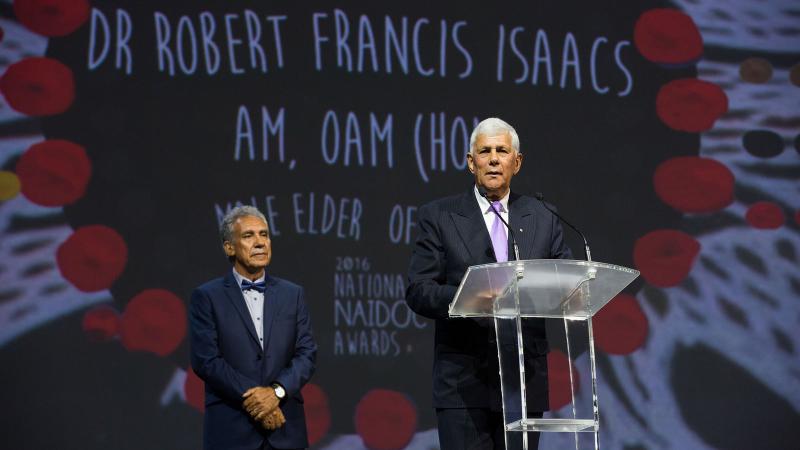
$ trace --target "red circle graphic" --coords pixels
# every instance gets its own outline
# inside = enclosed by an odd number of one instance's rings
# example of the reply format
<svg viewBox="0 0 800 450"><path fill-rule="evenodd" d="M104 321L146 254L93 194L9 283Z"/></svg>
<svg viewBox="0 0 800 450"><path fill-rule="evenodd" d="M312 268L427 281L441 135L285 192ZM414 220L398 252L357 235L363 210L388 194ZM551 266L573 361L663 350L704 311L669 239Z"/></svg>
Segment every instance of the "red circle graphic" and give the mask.
<svg viewBox="0 0 800 450"><path fill-rule="evenodd" d="M8 103L14 110L30 116L43 116L59 114L67 110L75 99L75 86L73 74L69 68L58 61L43 57L31 57L10 65L0 80L0 88Z"/></svg>
<svg viewBox="0 0 800 450"><path fill-rule="evenodd" d="M174 351L185 337L187 329L187 321L185 307L181 299L171 292L163 289L146 289L131 299L123 313L121 335L123 346L130 351L146 351L162 356L166 356Z"/></svg>
<svg viewBox="0 0 800 450"><path fill-rule="evenodd" d="M331 411L327 395L321 387L315 384L309 383L302 388L302 393L304 400L305 417L308 429L308 435L309 445L313 446L323 438L329 431L331 424Z"/></svg>
<svg viewBox="0 0 800 450"><path fill-rule="evenodd" d="M570 386L570 370L577 394L580 383L580 378L578 372L568 358L566 354L559 350L551 350L547 356L548 371L547 372L549 389L548 392L550 409L555 411L571 403L572 399L572 392Z"/></svg>
<svg viewBox="0 0 800 450"><path fill-rule="evenodd" d="M647 338L649 327L647 319L635 297L627 294L619 294L602 309L592 320L595 341L600 349L610 354L622 355L631 353L641 347Z"/></svg>
<svg viewBox="0 0 800 450"><path fill-rule="evenodd" d="M187 404L199 411L204 412L205 406L204 408L205 390L204 383L194 372L191 368L187 368L186 373L186 378L184 384L184 394Z"/></svg>
<svg viewBox="0 0 800 450"><path fill-rule="evenodd" d="M62 275L78 289L85 292L92 292L110 288L123 271L127 262L128 252L126 243L116 231L103 225L90 225L78 229L63 243L59 247L56 254L57 264Z"/></svg>
<svg viewBox="0 0 800 450"><path fill-rule="evenodd" d="M356 431L361 437L366 447L375 450L398 450L403 448L410 442L416 429L417 421L416 408L406 396L399 392L383 389L372 389L359 402L356 409L355 420Z"/></svg>
<svg viewBox="0 0 800 450"><path fill-rule="evenodd" d="M83 147L74 143L63 140L48 140L33 145L21 156L16 166L16 172L20 180L22 193L32 202L44 206L61 206L73 203L84 195L91 175L91 163Z"/></svg>
<svg viewBox="0 0 800 450"><path fill-rule="evenodd" d="M114 308L107 305L100 305L89 310L83 315L82 326L84 332L91 341L109 341L118 335L120 326L120 320L119 313Z"/></svg>
<svg viewBox="0 0 800 450"><path fill-rule="evenodd" d="M653 9L643 13L636 22L634 30L634 43L641 54L647 59L653 62L665 64L681 64L695 61L701 57L703 49L702 37L692 18L683 12L673 9Z"/></svg>
<svg viewBox="0 0 800 450"><path fill-rule="evenodd" d="M658 116L666 125L675 130L689 132L702 132L712 128L715 121L728 111L728 100L726 95L720 87L712 83L691 78L685 78L672 81L661 87L656 98L656 107Z"/></svg>
<svg viewBox="0 0 800 450"><path fill-rule="evenodd" d="M50 37L58 37L70 34L86 22L89 16L90 8L88 0L14 0L13 8L18 21L31 30L42 35Z"/></svg>
<svg viewBox="0 0 800 450"><path fill-rule="evenodd" d="M745 218L752 227L759 229L777 229L784 225L785 221L785 216L780 206L771 202L762 201L754 204L749 207L746 213Z"/></svg>
<svg viewBox="0 0 800 450"><path fill-rule="evenodd" d="M724 165L713 159L698 157L689 156L673 158L664 162L655 171L653 180L655 191L661 200L676 210L688 213L706 213L720 210L731 204L733 200L734 186L735 179L733 173Z"/></svg>
<svg viewBox="0 0 800 450"><path fill-rule="evenodd" d="M700 243L691 236L681 231L664 229L653 231L638 239L634 245L634 263L641 272L644 279L651 284L658 287L670 287L679 284L689 273L700 250Z"/></svg>

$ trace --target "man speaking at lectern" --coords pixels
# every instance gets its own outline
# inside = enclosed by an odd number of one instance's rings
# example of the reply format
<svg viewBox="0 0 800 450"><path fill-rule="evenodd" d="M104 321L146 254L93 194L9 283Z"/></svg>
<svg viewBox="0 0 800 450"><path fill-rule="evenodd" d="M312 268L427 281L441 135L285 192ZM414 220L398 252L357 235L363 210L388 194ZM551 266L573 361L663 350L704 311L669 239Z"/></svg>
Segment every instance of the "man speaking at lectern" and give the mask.
<svg viewBox="0 0 800 450"><path fill-rule="evenodd" d="M448 318L448 307L468 266L513 260L514 252L508 230L492 210L492 205L512 227L518 246L520 259L571 258L571 252L564 242L562 229L558 219L537 200L511 191L511 180L520 171L523 159L516 130L503 120L491 117L479 123L472 133L467 161L469 170L474 176L475 184L462 194L433 201L418 209L419 235L414 246L409 268L409 285L406 292L406 302L415 313L435 320L435 340L433 372L433 402L437 415L439 440L442 450L505 449L498 359L494 328L484 319ZM539 416L548 408L546 355L548 350L543 319L526 319L525 356L529 416ZM529 433L529 449L538 447L538 433Z"/></svg>
<svg viewBox="0 0 800 450"><path fill-rule="evenodd" d="M270 232L264 215L251 205L232 208L223 218L220 232L223 248L233 266L223 277L207 282L193 291L189 308L192 368L205 383L204 450L252 449L259 450L306 448L308 444L301 389L314 372L316 350L302 288L295 284L267 274L265 270L272 257Z"/></svg>

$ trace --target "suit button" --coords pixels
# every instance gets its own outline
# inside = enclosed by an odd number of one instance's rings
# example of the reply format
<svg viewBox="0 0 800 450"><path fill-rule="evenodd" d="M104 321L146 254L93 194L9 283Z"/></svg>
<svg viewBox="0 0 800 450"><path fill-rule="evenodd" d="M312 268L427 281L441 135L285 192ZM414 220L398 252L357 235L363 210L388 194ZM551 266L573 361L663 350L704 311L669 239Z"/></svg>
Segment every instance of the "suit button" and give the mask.
<svg viewBox="0 0 800 450"><path fill-rule="evenodd" d="M263 357L259 354L256 359L259 360L263 359L261 358Z"/></svg>

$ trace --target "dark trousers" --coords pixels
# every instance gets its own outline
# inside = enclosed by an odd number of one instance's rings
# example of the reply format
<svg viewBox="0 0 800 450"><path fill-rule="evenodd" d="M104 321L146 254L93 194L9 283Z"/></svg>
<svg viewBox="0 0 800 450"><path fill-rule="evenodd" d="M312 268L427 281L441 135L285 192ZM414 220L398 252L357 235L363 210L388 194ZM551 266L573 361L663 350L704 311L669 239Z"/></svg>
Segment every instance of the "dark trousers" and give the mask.
<svg viewBox="0 0 800 450"><path fill-rule="evenodd" d="M438 432L441 450L505 450L505 442L502 412L496 412L486 408L453 408L451 409L437 409ZM533 450L538 449L539 433L529 432L528 437L528 448ZM541 418L541 412L536 416Z"/></svg>

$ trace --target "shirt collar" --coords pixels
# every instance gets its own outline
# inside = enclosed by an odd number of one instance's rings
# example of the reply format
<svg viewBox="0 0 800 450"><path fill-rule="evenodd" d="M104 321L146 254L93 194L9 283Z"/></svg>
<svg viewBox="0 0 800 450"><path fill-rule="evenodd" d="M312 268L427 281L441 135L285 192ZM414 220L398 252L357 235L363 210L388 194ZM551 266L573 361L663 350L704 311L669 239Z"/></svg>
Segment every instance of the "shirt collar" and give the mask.
<svg viewBox="0 0 800 450"><path fill-rule="evenodd" d="M242 283L242 282L245 278L238 273L235 268L232 268L232 271L237 283L237 285L241 287ZM265 281L265 275L264 273L261 277L256 280L252 281L255 283ZM249 278L248 281L250 281Z"/></svg>
<svg viewBox="0 0 800 450"><path fill-rule="evenodd" d="M475 185L474 190L474 194L477 200L482 214L493 214L490 209L490 202L485 198L480 195L477 188L477 185ZM504 211L507 212L509 211L508 202L510 194L510 190L504 197L500 199Z"/></svg>

